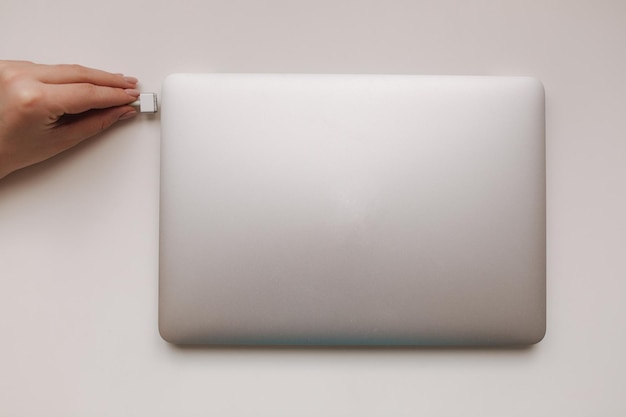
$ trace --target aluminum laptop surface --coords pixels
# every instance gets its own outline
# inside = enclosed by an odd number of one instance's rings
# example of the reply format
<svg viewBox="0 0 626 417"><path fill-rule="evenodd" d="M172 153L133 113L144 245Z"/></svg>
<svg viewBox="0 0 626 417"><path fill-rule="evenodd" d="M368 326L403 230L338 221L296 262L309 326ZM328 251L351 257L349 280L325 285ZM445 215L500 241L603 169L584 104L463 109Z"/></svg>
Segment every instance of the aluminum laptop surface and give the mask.
<svg viewBox="0 0 626 417"><path fill-rule="evenodd" d="M370 75L173 74L163 84L162 121L159 328L163 338L176 344L265 345L522 345L538 342L545 333L545 193L544 92L540 82L528 77L494 77Z"/></svg>

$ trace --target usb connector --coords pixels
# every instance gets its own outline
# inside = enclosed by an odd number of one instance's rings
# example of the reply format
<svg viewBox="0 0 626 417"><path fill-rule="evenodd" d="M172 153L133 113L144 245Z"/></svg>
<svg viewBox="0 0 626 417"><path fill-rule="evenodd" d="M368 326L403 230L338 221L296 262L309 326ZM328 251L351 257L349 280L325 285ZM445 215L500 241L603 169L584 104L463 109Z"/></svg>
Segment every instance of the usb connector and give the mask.
<svg viewBox="0 0 626 417"><path fill-rule="evenodd" d="M156 93L141 93L137 101L130 103L131 107L132 106L138 107L139 112L144 113L154 113L158 112L157 97Z"/></svg>

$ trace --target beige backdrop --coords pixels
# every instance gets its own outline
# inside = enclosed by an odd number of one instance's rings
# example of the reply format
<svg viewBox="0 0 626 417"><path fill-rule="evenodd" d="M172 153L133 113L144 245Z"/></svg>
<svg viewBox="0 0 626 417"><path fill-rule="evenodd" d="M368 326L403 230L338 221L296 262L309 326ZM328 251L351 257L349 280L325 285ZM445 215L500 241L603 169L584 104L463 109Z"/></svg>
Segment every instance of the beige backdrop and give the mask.
<svg viewBox="0 0 626 417"><path fill-rule="evenodd" d="M532 75L544 81L547 95L548 228L548 329L546 339L534 348L522 350L413 349L403 350L179 349L162 342L157 332L157 270L159 119L144 117L126 123L58 158L0 180L0 416L350 416L451 416L626 416L626 163L626 1L473 1L273 0L91 1L3 0L0 5L0 57L51 63L74 62L140 77L143 89L159 91L161 80L171 72L314 72Z"/></svg>

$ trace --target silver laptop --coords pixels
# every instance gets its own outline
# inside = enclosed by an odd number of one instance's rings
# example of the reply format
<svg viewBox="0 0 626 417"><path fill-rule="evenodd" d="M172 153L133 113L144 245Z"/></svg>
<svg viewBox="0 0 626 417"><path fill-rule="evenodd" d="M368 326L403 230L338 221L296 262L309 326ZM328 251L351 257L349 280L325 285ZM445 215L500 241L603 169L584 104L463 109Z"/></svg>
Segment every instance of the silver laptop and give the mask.
<svg viewBox="0 0 626 417"><path fill-rule="evenodd" d="M237 345L357 345L362 346L441 345L524 345L539 342L545 333L546 299L544 89L537 80L526 77L498 77L366 75L173 74L163 84L162 119L159 327L163 339L176 344Z"/></svg>

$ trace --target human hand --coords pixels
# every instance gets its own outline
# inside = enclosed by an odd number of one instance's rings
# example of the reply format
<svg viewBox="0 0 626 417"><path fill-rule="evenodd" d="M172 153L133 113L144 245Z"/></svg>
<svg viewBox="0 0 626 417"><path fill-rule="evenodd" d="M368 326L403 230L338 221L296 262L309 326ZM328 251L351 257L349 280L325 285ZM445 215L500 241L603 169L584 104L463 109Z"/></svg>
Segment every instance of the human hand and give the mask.
<svg viewBox="0 0 626 417"><path fill-rule="evenodd" d="M76 65L44 65L23 61L0 61L0 179L18 169L40 162L53 156L108 128L118 121L130 118L136 115L134 108L128 105L137 99L140 93L136 89L137 79Z"/></svg>

